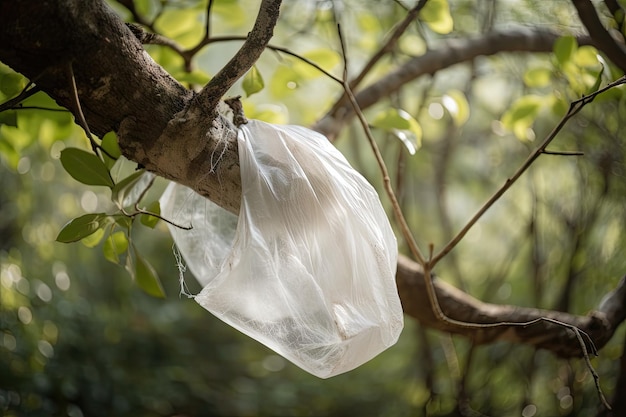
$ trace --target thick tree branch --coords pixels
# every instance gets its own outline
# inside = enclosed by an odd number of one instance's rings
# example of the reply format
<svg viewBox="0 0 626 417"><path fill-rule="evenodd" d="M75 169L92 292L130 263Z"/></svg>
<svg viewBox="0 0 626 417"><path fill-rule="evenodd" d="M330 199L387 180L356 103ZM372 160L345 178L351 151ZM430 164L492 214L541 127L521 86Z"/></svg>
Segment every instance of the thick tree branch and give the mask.
<svg viewBox="0 0 626 417"><path fill-rule="evenodd" d="M597 48L606 54L609 59L624 72L626 72L626 48L622 45L618 44L604 27L598 16L594 6L590 0L572 0L581 21L587 29Z"/></svg>
<svg viewBox="0 0 626 417"><path fill-rule="evenodd" d="M423 55L411 59L376 82L361 90L355 94L359 108L365 109L396 92L407 83L421 76L435 73L441 70L460 63L470 61L480 56L486 56L504 52L551 52L553 44L560 35L549 31L523 28L517 28L504 31L495 31L480 37L448 40L435 49L431 49ZM344 125L348 121L355 115L350 104L346 103L335 107L314 125L314 129L326 135L331 139L335 137ZM585 37L578 38L579 44L590 44L591 40Z"/></svg>
<svg viewBox="0 0 626 417"><path fill-rule="evenodd" d="M544 317L575 326L589 335L598 349L605 345L611 338L617 328L626 319L626 277L623 277L615 290L608 294L597 309L586 316L578 316L567 313L530 308L485 303L440 280L435 280L436 292L442 309L449 318L470 322L487 324L502 322L520 323L532 321ZM417 263L401 255L398 263L397 282L405 313L429 327L465 336L478 344L486 344L498 341L506 341L525 344L548 350L562 357L581 357L582 353L575 334L566 328L547 321L539 322L527 327L510 327L506 326L485 328L478 331L451 326L437 319L431 309L424 285L423 270Z"/></svg>

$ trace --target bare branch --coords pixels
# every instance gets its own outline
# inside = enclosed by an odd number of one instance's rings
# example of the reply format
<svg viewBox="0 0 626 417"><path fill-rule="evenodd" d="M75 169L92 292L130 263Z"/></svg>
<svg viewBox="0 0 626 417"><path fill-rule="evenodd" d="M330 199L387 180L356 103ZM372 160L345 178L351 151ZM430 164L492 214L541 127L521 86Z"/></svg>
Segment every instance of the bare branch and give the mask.
<svg viewBox="0 0 626 417"><path fill-rule="evenodd" d="M504 52L551 52L553 44L560 35L550 31L520 28L503 31L495 31L480 37L448 40L438 47L408 61L376 82L355 94L359 108L365 109L400 89L407 83L423 75L432 74L454 65L472 60L480 56L486 56ZM354 114L350 104L348 103L334 108L315 124L313 128L332 139L336 136L343 126ZM587 37L578 37L579 45L591 44L591 39Z"/></svg>
<svg viewBox="0 0 626 417"><path fill-rule="evenodd" d="M449 243L438 253L433 257L429 266L433 266L439 261L456 246L473 226L495 202L499 200L502 196L521 176L534 162L540 155L544 153L547 147L562 129L568 121L578 113L586 105L592 102L596 96L612 88L626 83L626 75L590 95L582 98L571 103L569 110L555 127L546 137L538 147L533 151L516 171L492 196L478 211Z"/></svg>
<svg viewBox="0 0 626 417"><path fill-rule="evenodd" d="M408 12L404 19L394 28L391 34L380 49L371 57L357 76L348 83L349 88L353 90L357 87L380 60L384 56L395 48L399 39L409 26L416 18L421 10L426 5L426 0L419 0L415 6L410 10ZM336 103L334 107L348 104L348 95L345 91L343 95Z"/></svg>
<svg viewBox="0 0 626 417"><path fill-rule="evenodd" d="M263 0L260 7L255 24L247 39L239 50L231 60L215 75L198 95L194 101L193 105L211 109L215 109L218 103L232 85L248 71L261 55L273 35L273 30L278 19L281 2L281 0Z"/></svg>
<svg viewBox="0 0 626 417"><path fill-rule="evenodd" d="M616 42L606 29L603 26L598 16L594 6L589 0L571 0L577 11L580 19L587 29L591 38L595 41L596 47L606 54L611 61L623 71L626 71L626 48Z"/></svg>

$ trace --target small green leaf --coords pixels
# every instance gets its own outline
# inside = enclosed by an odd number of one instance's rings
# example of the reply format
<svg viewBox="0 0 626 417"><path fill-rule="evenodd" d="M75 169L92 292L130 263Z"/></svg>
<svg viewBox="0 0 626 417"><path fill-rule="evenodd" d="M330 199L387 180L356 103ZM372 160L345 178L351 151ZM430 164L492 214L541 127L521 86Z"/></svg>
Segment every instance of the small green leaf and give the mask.
<svg viewBox="0 0 626 417"><path fill-rule="evenodd" d="M562 97L562 96L558 94L554 94L549 97L550 101L549 105L553 113L559 116L563 116L568 110L569 106L569 102Z"/></svg>
<svg viewBox="0 0 626 417"><path fill-rule="evenodd" d="M594 93L599 90L603 80L604 71L604 67L603 64L597 75L594 83L588 91L587 94L591 94Z"/></svg>
<svg viewBox="0 0 626 417"><path fill-rule="evenodd" d="M119 226L124 229L128 229L132 226L133 220L133 218L122 214L115 214L108 217L112 220Z"/></svg>
<svg viewBox="0 0 626 417"><path fill-rule="evenodd" d="M87 247L92 248L98 245L102 239L105 233L103 229L99 227L95 232L88 236L82 239L81 238L81 243Z"/></svg>
<svg viewBox="0 0 626 417"><path fill-rule="evenodd" d="M449 90L442 98L442 104L448 112L457 126L461 126L469 119L470 109L467 99L464 93L458 90Z"/></svg>
<svg viewBox="0 0 626 417"><path fill-rule="evenodd" d="M389 108L389 109L379 112L371 123L372 126L386 130L397 129L409 129L411 125L409 120L413 119L406 111L398 109L393 108Z"/></svg>
<svg viewBox="0 0 626 417"><path fill-rule="evenodd" d="M280 99L284 98L293 93L294 90L299 87L302 81L298 74L294 71L292 67L285 65L280 65L273 73L271 79L270 78L269 90L274 97Z"/></svg>
<svg viewBox="0 0 626 417"><path fill-rule="evenodd" d="M156 272L152 266L142 257L135 251L135 262L134 277L138 286L149 295L160 298L165 298L164 290Z"/></svg>
<svg viewBox="0 0 626 417"><path fill-rule="evenodd" d="M120 181L112 187L111 200L118 205L119 208L123 207L125 198L141 178L144 173L144 170L139 170Z"/></svg>
<svg viewBox="0 0 626 417"><path fill-rule="evenodd" d="M90 214L86 214L70 221L60 231L56 239L58 242L67 243L78 241L96 232L100 228L107 217L105 213L94 213Z"/></svg>
<svg viewBox="0 0 626 417"><path fill-rule="evenodd" d="M557 39L554 44L553 50L558 62L562 66L568 62L572 57L576 51L578 47L577 41L575 37L567 35L569 36L563 36Z"/></svg>
<svg viewBox="0 0 626 417"><path fill-rule="evenodd" d="M80 149L74 148L67 148L61 151L60 159L64 168L73 178L82 183L88 185L99 185L111 187L115 186L108 170L105 165L96 155Z"/></svg>
<svg viewBox="0 0 626 417"><path fill-rule="evenodd" d="M515 124L523 120L528 120L532 123L539 112L541 108L543 99L541 97L534 95L526 95L516 100L502 117L502 121L506 128L511 128Z"/></svg>
<svg viewBox="0 0 626 417"><path fill-rule="evenodd" d="M421 11L420 16L433 32L441 34L449 34L453 29L453 20L450 11L448 0L429 0Z"/></svg>
<svg viewBox="0 0 626 417"><path fill-rule="evenodd" d="M0 113L0 125L4 124L9 126L16 127L17 127L17 112L15 111L7 110Z"/></svg>
<svg viewBox="0 0 626 417"><path fill-rule="evenodd" d="M119 256L127 251L129 244L126 234L122 231L118 231L109 235L105 241L103 247L103 252L106 259L115 264L119 264L120 262Z"/></svg>
<svg viewBox="0 0 626 417"><path fill-rule="evenodd" d="M121 155L121 151L118 144L116 132L112 131L104 135L102 138L101 146L108 155L114 159L118 159Z"/></svg>
<svg viewBox="0 0 626 417"><path fill-rule="evenodd" d="M512 131L518 139L525 141L533 139L530 133L530 129L542 108L546 104L550 101L548 98L534 95L527 95L521 97L513 103L509 109L502 116L501 121L504 127Z"/></svg>
<svg viewBox="0 0 626 417"><path fill-rule="evenodd" d="M421 146L422 132L421 125L408 113L401 109L390 108L377 114L372 123L372 126L391 132L403 142L412 156Z"/></svg>
<svg viewBox="0 0 626 417"><path fill-rule="evenodd" d="M154 228L160 219L157 217L145 214L142 214L140 218L140 222L144 225L150 228ZM148 212L160 215L160 205L158 200L151 203L146 209Z"/></svg>
<svg viewBox="0 0 626 417"><path fill-rule="evenodd" d="M549 85L551 81L552 73L551 69L543 68L534 68L525 72L523 79L525 84L529 87L544 87Z"/></svg>
<svg viewBox="0 0 626 417"><path fill-rule="evenodd" d="M242 86L245 92L247 97L249 97L254 94L260 91L264 88L264 81L261 75L256 66L253 66L245 75L242 82Z"/></svg>
<svg viewBox="0 0 626 417"><path fill-rule="evenodd" d="M572 57L573 62L577 65L581 67L591 67L596 68L601 64L598 58L598 53L597 49L591 46L587 45L583 45L578 48L575 52Z"/></svg>
<svg viewBox="0 0 626 417"><path fill-rule="evenodd" d="M12 72L10 73L0 75L0 90L5 96L10 97L17 95L26 85L26 79L21 75L17 73Z"/></svg>
<svg viewBox="0 0 626 417"><path fill-rule="evenodd" d="M193 34L197 36L202 33L202 24L200 19L201 15L193 7L185 8L167 9L160 13L155 22L155 31L169 38L176 40L184 47L190 47L189 43L191 40L184 35Z"/></svg>

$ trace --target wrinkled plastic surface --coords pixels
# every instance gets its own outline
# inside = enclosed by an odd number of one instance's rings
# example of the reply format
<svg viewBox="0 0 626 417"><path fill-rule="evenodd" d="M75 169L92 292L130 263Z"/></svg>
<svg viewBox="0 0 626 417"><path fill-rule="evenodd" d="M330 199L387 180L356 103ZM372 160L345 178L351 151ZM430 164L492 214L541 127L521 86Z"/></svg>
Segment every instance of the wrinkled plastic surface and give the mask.
<svg viewBox="0 0 626 417"><path fill-rule="evenodd" d="M182 185L171 183L161 199L162 215L179 224L193 224L190 231L170 226L173 237L190 270L204 287L195 300L220 319L267 346L305 370L319 377L326 378L351 370L369 360L396 342L403 327L403 314L395 283L397 243L377 194L371 186L322 135L299 126L277 126L258 121L252 121L241 127L238 139L242 184L242 202L238 218Z"/></svg>

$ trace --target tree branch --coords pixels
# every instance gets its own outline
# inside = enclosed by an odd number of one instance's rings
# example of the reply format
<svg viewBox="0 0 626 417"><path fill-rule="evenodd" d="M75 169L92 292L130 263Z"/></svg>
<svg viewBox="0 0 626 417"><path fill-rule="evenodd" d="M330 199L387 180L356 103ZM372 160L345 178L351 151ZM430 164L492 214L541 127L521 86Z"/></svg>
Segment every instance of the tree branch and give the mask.
<svg viewBox="0 0 626 417"><path fill-rule="evenodd" d="M489 324L503 322L522 323L544 318L551 319L574 326L588 334L598 349L602 347L610 340L617 328L626 319L626 276L619 283L615 290L608 294L597 309L586 316L579 316L562 312L505 305L492 304L483 302L442 281L435 279L434 283L439 303L444 313L452 319L475 323ZM454 326L437 319L430 306L424 282L423 269L415 262L401 255L398 262L397 281L399 292L405 313L414 318L427 327L468 337L476 344L487 344L499 341L527 344L536 348L546 349L562 357L582 357L582 351L575 334L566 328L547 321L541 321L526 327L491 327L478 330Z"/></svg>
<svg viewBox="0 0 626 417"><path fill-rule="evenodd" d="M377 102L402 88L405 84L423 75L433 74L441 70L460 63L470 61L480 56L486 56L504 52L551 52L553 44L560 35L549 31L523 28L517 28L504 31L495 31L480 37L448 40L437 48L428 51L423 55L411 59L376 82L355 94L359 107L364 110ZM337 135L346 122L355 115L349 103L342 105L336 106L312 127L332 139ZM579 37L578 41L581 45L593 43L588 37Z"/></svg>
<svg viewBox="0 0 626 417"><path fill-rule="evenodd" d="M626 50L622 45L618 44L604 27L598 16L594 6L589 0L572 0L581 21L587 29L591 37L595 42L596 47L606 54L611 61L622 70L626 72Z"/></svg>
<svg viewBox="0 0 626 417"><path fill-rule="evenodd" d="M196 98L193 105L212 109L216 108L218 103L234 83L246 73L258 59L273 35L273 31L278 19L281 0L262 0L255 24L247 39L239 50L235 55L209 82Z"/></svg>

